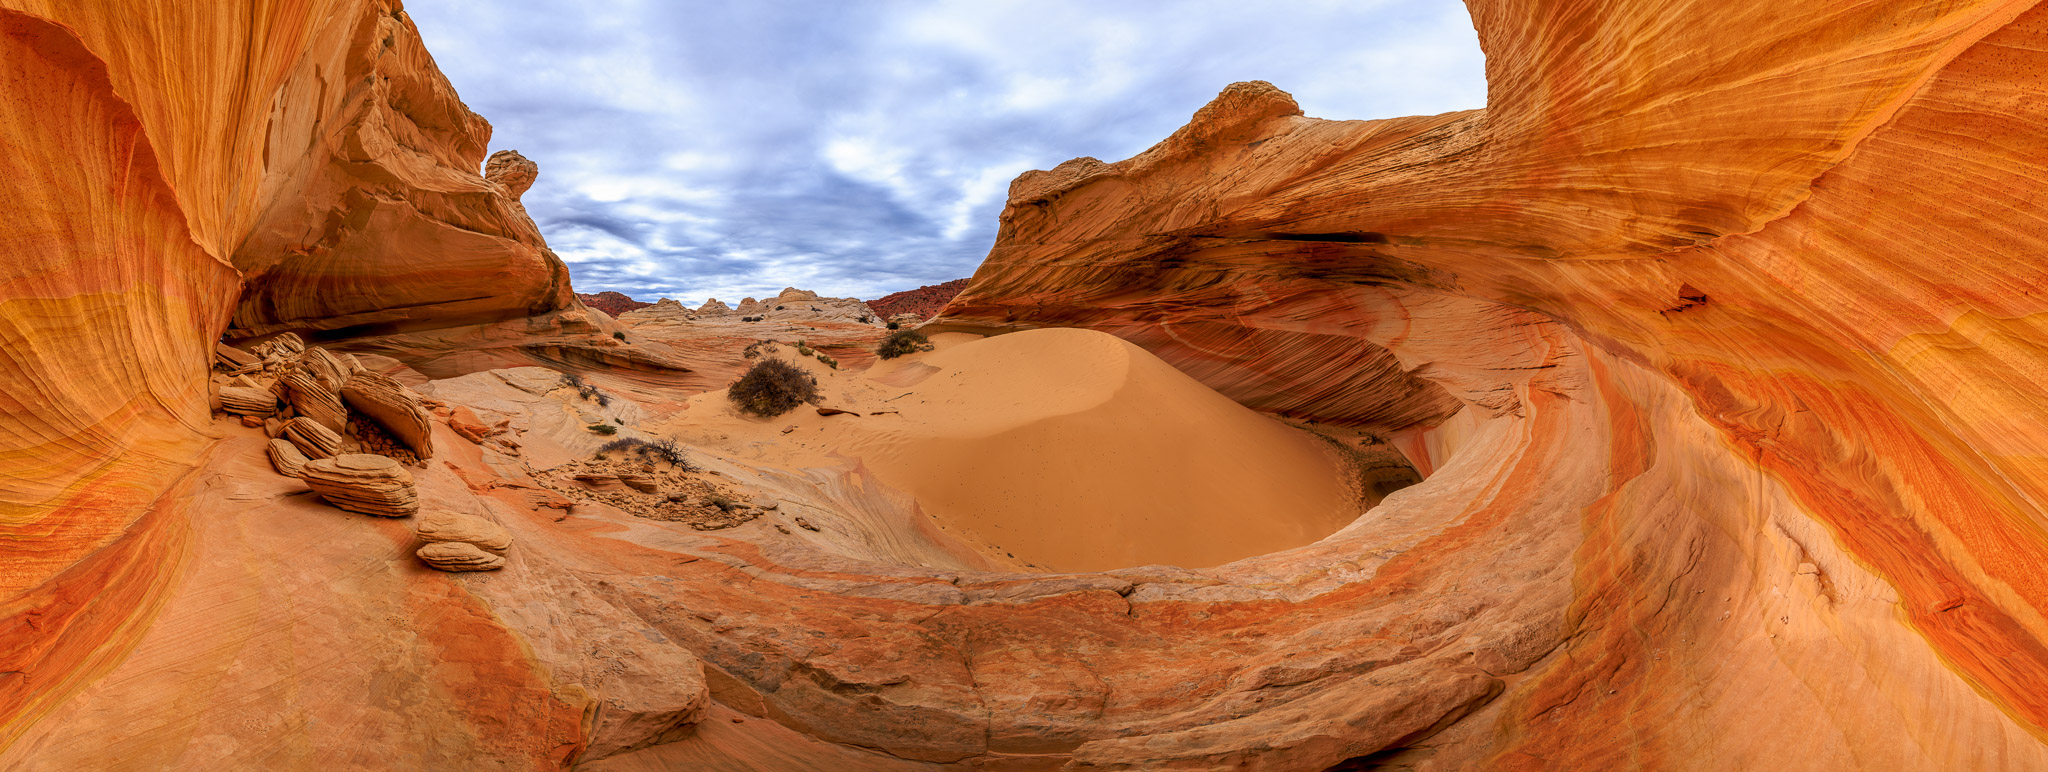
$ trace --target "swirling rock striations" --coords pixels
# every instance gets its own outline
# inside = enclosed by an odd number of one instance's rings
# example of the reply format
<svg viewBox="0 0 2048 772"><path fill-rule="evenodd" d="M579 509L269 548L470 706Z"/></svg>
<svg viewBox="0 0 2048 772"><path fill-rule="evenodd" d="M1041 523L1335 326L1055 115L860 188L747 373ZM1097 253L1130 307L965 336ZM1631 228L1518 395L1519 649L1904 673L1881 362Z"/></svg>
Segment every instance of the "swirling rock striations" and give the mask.
<svg viewBox="0 0 2048 772"><path fill-rule="evenodd" d="M603 343L617 328L581 308L517 198L537 170L511 155L482 177L488 127L458 101L391 0L117 3L0 0L0 244L0 756L0 766L32 768L549 768L631 754L645 764L903 768L915 762L1019 769L1330 768L2030 769L2048 767L2048 578L2048 414L2048 227L2037 214L2048 151L2048 7L2026 2L1794 4L1739 0L1471 0L1491 84L1487 110L1382 121L1316 121L1269 84L1234 85L1161 145L1116 164L1081 158L1015 182L992 255L933 328L1088 326L1123 335L1248 406L1381 435L1430 476L1319 543L1204 570L1151 566L1086 574L1011 574L875 560L928 535L879 529L853 553L819 548L858 524L924 522L862 469L764 469L721 458L718 472L791 502L798 528L694 534L551 495L518 457L565 462L591 441L575 404L507 387L475 400L463 424L522 444L449 441L417 475L378 455L302 461L294 450L343 451L341 436L305 415L256 430L207 417L211 403L254 414L277 404L207 377L308 350L302 338L399 358L436 378L543 357L650 373L662 358ZM458 505L502 527L424 546L405 521L339 516L326 501L385 516ZM336 392L360 367L316 353L303 376ZM396 416L422 446L457 413ZM236 355L216 347L227 331L269 338ZM518 538L517 561L481 547ZM495 566L481 578L430 570Z"/></svg>
<svg viewBox="0 0 2048 772"><path fill-rule="evenodd" d="M2048 397L2035 374L2048 371L2048 229L2036 211L2048 154L2047 6L1994 2L1844 8L1734 2L1564 4L1475 0L1469 4L1489 61L1487 110L1373 122L1304 118L1286 94L1265 83L1234 84L1166 141L1124 162L1081 159L1017 179L991 256L938 322L963 327L1086 325L1131 338L1248 405L1402 434L1426 466L1446 463L1452 410L1543 426L1551 394L1590 400L1607 414L1603 432L1562 438L1558 451L1605 458L1586 472L1606 492L1576 517L1576 597L1559 607L1561 655L1533 666L1489 714L1453 728L1472 758L1510 768L1709 767L2025 768L2048 733L2048 579L2033 567L2048 559ZM1125 760L1165 762L1181 745L1151 744ZM1495 505L1525 508L1547 492L1532 488ZM1745 705L1771 704L1770 726L1755 726ZM1559 360L1561 342L1585 353ZM1713 432L1684 428L1697 415Z"/></svg>
<svg viewBox="0 0 2048 772"><path fill-rule="evenodd" d="M0 287L0 430L0 640L0 746L121 656L158 605L185 547L178 478L207 455L210 365L220 334L458 325L574 308L565 271L507 191L479 176L489 126L465 109L433 65L396 0L333 0L130 4L5 0L0 9L0 142L9 191L0 204L0 242L7 246ZM238 411L264 414L265 395L228 392Z"/></svg>

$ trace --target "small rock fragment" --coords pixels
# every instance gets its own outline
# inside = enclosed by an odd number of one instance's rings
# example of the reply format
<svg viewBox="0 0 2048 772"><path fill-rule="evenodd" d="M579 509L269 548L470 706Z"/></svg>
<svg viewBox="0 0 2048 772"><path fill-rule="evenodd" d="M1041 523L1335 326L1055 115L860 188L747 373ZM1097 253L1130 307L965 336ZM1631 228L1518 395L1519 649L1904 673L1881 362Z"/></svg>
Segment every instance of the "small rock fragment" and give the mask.
<svg viewBox="0 0 2048 772"><path fill-rule="evenodd" d="M802 517L798 517L794 519L797 526L807 530L816 532L820 530L818 527L812 524L806 519Z"/></svg>
<svg viewBox="0 0 2048 772"><path fill-rule="evenodd" d="M575 474L575 479L580 483L594 490L601 491L612 491L623 492L623 484L617 475L596 473Z"/></svg>
<svg viewBox="0 0 2048 772"><path fill-rule="evenodd" d="M216 362L230 369L236 369L260 363L260 359L254 355L237 348L220 343L215 343L215 350Z"/></svg>
<svg viewBox="0 0 2048 772"><path fill-rule="evenodd" d="M250 428L260 428L264 426L264 419L248 415L242 415L239 420L243 426Z"/></svg>
<svg viewBox="0 0 2048 772"><path fill-rule="evenodd" d="M655 479L651 476L643 474L627 474L618 476L619 481L630 487L643 493L654 493L658 491L658 485Z"/></svg>

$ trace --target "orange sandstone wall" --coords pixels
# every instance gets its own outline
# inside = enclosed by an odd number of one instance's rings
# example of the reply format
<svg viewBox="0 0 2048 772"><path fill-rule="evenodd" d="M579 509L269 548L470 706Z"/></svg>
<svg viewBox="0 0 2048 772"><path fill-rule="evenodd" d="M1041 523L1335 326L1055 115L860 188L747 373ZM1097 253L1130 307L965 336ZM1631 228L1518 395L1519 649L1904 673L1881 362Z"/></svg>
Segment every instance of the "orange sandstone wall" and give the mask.
<svg viewBox="0 0 2048 772"><path fill-rule="evenodd" d="M1488 748L1490 763L1534 769L1778 764L1793 767L1953 768L2010 765L2048 736L2048 581L2038 569L2048 557L2048 225L2039 214L2048 162L2048 10L2027 2L1828 4L1471 0L1469 4L1490 62L1487 110L1377 122L1307 119L1284 93L1264 84L1234 85L1160 146L1115 165L1084 158L1017 180L990 258L938 321L963 326L1087 325L1127 336L1249 405L1393 430L1429 425L1458 408L1515 417L1529 392L1498 389L1500 375L1591 385L1612 405L1609 438L1611 493L1586 511L1564 653L1517 682L1496 714L1468 720L1452 733ZM1528 316L1557 322L1600 354L1576 365L1532 357ZM1329 396L1297 404L1275 397L1319 390ZM1670 387L1683 397L1682 416L1657 394ZM1696 416L1714 431L1692 436L1680 427ZM1615 374L1640 366L1660 381Z"/></svg>
<svg viewBox="0 0 2048 772"><path fill-rule="evenodd" d="M518 317L573 306L566 274L510 192L478 175L490 128L455 98L395 0L265 0L242 2L4 0L0 12L0 165L8 182L0 197L0 744L125 650L178 566L184 519L155 503L209 443L206 371L213 343L232 323L241 333L409 324L435 326Z"/></svg>

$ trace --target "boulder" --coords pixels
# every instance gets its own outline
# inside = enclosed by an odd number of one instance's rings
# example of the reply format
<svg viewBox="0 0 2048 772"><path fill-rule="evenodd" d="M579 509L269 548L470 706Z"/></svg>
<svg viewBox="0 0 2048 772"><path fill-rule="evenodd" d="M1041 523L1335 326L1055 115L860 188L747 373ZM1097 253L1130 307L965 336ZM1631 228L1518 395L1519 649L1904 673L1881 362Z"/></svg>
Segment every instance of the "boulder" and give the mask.
<svg viewBox="0 0 2048 772"><path fill-rule="evenodd" d="M416 530L416 537L427 543L454 542L464 542L493 553L502 554L511 546L512 537L503 527L487 519L472 515L436 511L423 514Z"/></svg>
<svg viewBox="0 0 2048 772"><path fill-rule="evenodd" d="M384 517L405 517L418 513L419 505L413 476L399 463L387 457L368 454L348 454L306 462L300 476L316 493L338 508L361 514Z"/></svg>
<svg viewBox="0 0 2048 772"><path fill-rule="evenodd" d="M470 543L458 541L429 543L416 551L416 556L435 569L451 572L482 571L501 569L506 565L505 558L486 551Z"/></svg>

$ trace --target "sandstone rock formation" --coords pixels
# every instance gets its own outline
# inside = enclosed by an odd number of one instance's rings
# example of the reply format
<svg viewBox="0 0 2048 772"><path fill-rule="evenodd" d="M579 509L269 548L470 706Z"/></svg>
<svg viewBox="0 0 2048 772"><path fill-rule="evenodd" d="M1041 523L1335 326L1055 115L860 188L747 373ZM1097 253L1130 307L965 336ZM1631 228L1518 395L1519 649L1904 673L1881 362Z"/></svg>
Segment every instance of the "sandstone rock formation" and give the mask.
<svg viewBox="0 0 2048 772"><path fill-rule="evenodd" d="M690 317L717 317L734 314L746 317L758 317L764 320L795 322L833 322L880 326L882 318L863 302L853 298L823 298L815 292L789 287L774 297L763 301L746 298L735 308L730 308L713 297L693 312L658 305L644 312L658 318Z"/></svg>
<svg viewBox="0 0 2048 772"><path fill-rule="evenodd" d="M250 387L227 386L220 388L218 396L222 409L233 414L262 417L269 416L275 413L278 401L275 395L266 390Z"/></svg>
<svg viewBox="0 0 2048 772"><path fill-rule="evenodd" d="M487 552L466 541L430 542L415 553L422 561L439 570L455 572L496 570L505 567L505 559L501 556Z"/></svg>
<svg viewBox="0 0 2048 772"><path fill-rule="evenodd" d="M878 316L892 320L901 314L914 314L924 320L937 316L950 300L969 285L970 279L962 278L935 285L920 286L916 289L894 293L866 303Z"/></svg>
<svg viewBox="0 0 2048 772"><path fill-rule="evenodd" d="M0 0L0 243L10 244L0 321L0 767L32 769L285 768L801 768L2034 769L2048 767L2046 501L2048 233L2040 217L2048 6L1969 0L1941 4L1470 0L1491 80L1487 110L1374 122L1311 120L1273 86L1236 85L1161 145L1117 164L1082 158L1016 181L991 258L931 328L1095 327L1137 343L1245 405L1401 449L1426 478L1320 542L1207 569L1143 566L1070 574L1014 572L949 550L927 516L843 449L800 446L840 425L894 418L800 415L759 432L815 457L803 467L749 462L746 449L704 460L714 474L787 503L748 522L701 533L548 491L543 470L588 462L597 416L635 437L687 420L661 350L603 343L618 325L582 308L516 199L525 164L481 177L487 127L457 101L391 0L130 4ZM308 461L289 479L290 454L241 421L209 419L310 350L293 331L396 372L477 419L416 474L379 455ZM417 544L404 522L336 516L326 501L392 515L424 499L484 512L519 543L518 568L476 578L420 569L504 561L467 540ZM492 369L537 360L603 371L614 405L582 402L553 374ZM278 427L295 443L331 430L300 414Z"/></svg>
<svg viewBox="0 0 2048 772"><path fill-rule="evenodd" d="M348 413L337 390L339 383L302 369L295 369L280 375L276 383L280 394L298 416L318 424L332 432L342 432L347 423Z"/></svg>
<svg viewBox="0 0 2048 772"><path fill-rule="evenodd" d="M457 542L467 543L486 551L502 555L511 546L512 538L501 526L478 516L444 512L432 512L422 516L414 534L421 540L430 543Z"/></svg>
<svg viewBox="0 0 2048 772"><path fill-rule="evenodd" d="M342 436L308 416L297 416L284 423L282 435L310 459L326 459L344 452L345 441Z"/></svg>
<svg viewBox="0 0 2048 772"><path fill-rule="evenodd" d="M280 475L296 478L303 476L303 466L311 460L290 440L279 438L272 438L266 447L266 453L273 466Z"/></svg>
<svg viewBox="0 0 2048 772"><path fill-rule="evenodd" d="M1159 146L1114 165L1083 159L1017 179L993 253L938 323L966 326L1086 325L1133 339L1248 405L1399 434L1429 463L1456 466L1484 448L1429 430L1450 413L1526 427L1531 440L1597 460L1510 495L1458 527L1483 540L1531 526L1585 534L1571 549L1572 590L1548 596L1555 628L1474 633L1458 644L1486 674L1519 676L1498 699L1451 668L1424 679L1492 708L1456 724L1434 763L1536 768L1685 767L2025 767L2039 756L2048 707L2033 685L2048 683L2048 587L2030 567L2045 558L2042 398L1999 374L2043 368L2040 320L2048 309L2040 253L2048 234L2032 214L2048 112L1997 95L2039 92L2048 9L1999 3L1869 7L1844 17L1742 3L1678 3L1568 16L1540 3L1472 2L1489 65L1489 108L1423 118L1347 123L1304 118L1286 94L1264 83L1235 84ZM1206 730L1081 747L1091 765L1220 762L1233 744ZM1354 726L1382 721L1404 678L1390 674L1347 701ZM1462 573L1443 565L1361 579L1368 589ZM1526 521L1563 490L1586 490L1581 506ZM1551 464L1539 453L1497 469L1517 476ZM1759 700L1771 703L1769 727L1750 721ZM1541 581L1521 582L1521 598L1545 595ZM1465 709L1434 705L1447 722Z"/></svg>
<svg viewBox="0 0 2048 772"><path fill-rule="evenodd" d="M508 198L516 203L538 178L538 165L516 151L507 149L494 152L484 164L484 178L503 189Z"/></svg>
<svg viewBox="0 0 2048 772"><path fill-rule="evenodd" d="M301 467L299 476L312 490L334 506L351 512L382 517L408 517L418 512L419 504L412 475L397 462L385 456L366 454L345 454L309 461Z"/></svg>

